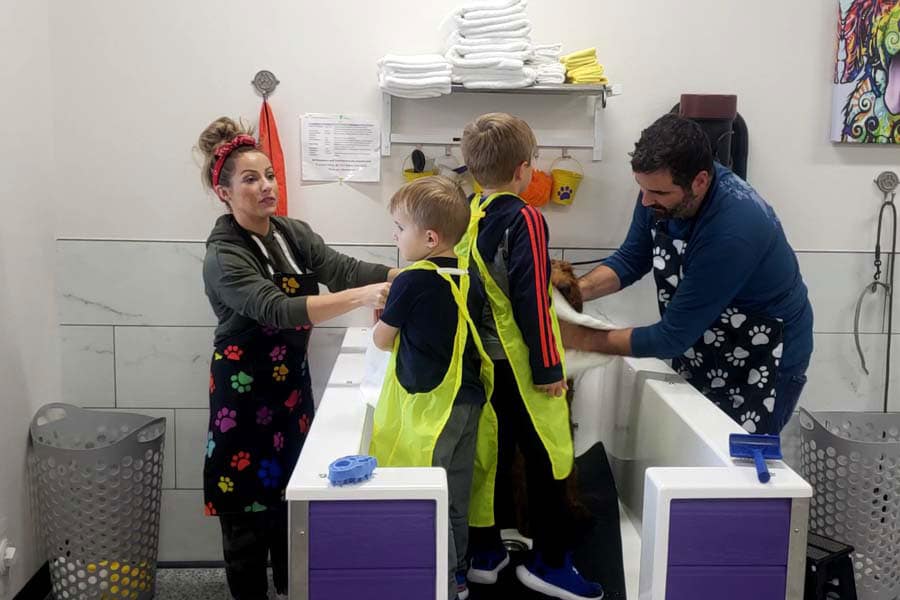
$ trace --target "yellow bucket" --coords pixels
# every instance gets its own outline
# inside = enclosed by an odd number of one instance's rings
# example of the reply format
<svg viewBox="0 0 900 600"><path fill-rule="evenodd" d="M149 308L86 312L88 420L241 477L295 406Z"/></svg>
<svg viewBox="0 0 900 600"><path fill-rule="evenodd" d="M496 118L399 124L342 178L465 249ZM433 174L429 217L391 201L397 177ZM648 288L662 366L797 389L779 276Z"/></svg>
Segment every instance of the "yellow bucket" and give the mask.
<svg viewBox="0 0 900 600"><path fill-rule="evenodd" d="M439 170L436 168L421 172L415 172L413 168L407 168L407 165L410 160L410 156L407 156L404 160L401 168L403 169L403 175L406 182L410 182L420 178L433 176L438 174Z"/></svg>
<svg viewBox="0 0 900 600"><path fill-rule="evenodd" d="M555 161L551 167L552 186L551 195L552 202L562 205L570 205L574 201L577 190L584 176L584 171L579 162L573 158L569 157L563 157ZM559 168L556 165L562 160L570 160L576 164L580 171L575 171Z"/></svg>

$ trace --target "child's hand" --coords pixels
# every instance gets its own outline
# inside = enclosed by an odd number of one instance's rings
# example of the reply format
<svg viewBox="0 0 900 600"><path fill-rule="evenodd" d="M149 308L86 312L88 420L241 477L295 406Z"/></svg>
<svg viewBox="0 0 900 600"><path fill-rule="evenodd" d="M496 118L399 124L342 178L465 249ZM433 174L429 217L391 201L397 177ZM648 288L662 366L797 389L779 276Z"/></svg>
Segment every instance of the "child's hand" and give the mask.
<svg viewBox="0 0 900 600"><path fill-rule="evenodd" d="M565 378L561 380L551 384L539 385L535 385L535 388L540 391L549 394L550 396L557 397L564 395L568 388Z"/></svg>

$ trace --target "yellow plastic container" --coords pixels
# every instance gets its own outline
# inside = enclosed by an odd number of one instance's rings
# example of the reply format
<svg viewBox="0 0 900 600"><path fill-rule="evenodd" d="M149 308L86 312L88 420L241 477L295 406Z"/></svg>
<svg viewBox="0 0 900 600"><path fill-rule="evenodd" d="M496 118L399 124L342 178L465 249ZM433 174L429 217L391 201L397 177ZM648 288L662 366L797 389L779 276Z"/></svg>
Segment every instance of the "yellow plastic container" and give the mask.
<svg viewBox="0 0 900 600"><path fill-rule="evenodd" d="M572 157L563 157L555 161L551 167L552 186L551 193L551 201L560 205L570 205L574 201L577 190L584 176L584 172L580 163ZM567 160L571 161L577 165L578 171L560 168L556 165L563 160Z"/></svg>
<svg viewBox="0 0 900 600"><path fill-rule="evenodd" d="M436 170L420 172L418 173L411 169L404 169L403 173L405 181L410 182L420 178L432 176L439 174Z"/></svg>
<svg viewBox="0 0 900 600"><path fill-rule="evenodd" d="M401 168L403 169L403 175L406 182L410 182L420 178L437 175L439 172L437 168L421 172L415 172L413 168L406 168L410 160L410 156L407 156L404 160Z"/></svg>

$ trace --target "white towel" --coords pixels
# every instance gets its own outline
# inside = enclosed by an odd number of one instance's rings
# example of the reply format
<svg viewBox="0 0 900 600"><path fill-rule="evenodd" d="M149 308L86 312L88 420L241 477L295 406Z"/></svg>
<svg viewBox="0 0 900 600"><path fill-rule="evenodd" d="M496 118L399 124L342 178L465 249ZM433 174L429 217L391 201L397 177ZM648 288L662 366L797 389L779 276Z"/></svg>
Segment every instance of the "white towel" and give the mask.
<svg viewBox="0 0 900 600"><path fill-rule="evenodd" d="M465 6L456 9L451 15L454 18L460 17L469 20L475 20L485 18L492 18L512 15L525 10L528 3L524 0L519 0L501 8L487 8L488 3ZM497 4L492 4L492 6L500 6Z"/></svg>
<svg viewBox="0 0 900 600"><path fill-rule="evenodd" d="M501 81L519 81L529 75L536 76L535 72L527 73L524 68L514 69L495 69L489 68L477 69L455 68L453 73L454 78L459 77L463 83L470 81L486 81L490 80Z"/></svg>
<svg viewBox="0 0 900 600"><path fill-rule="evenodd" d="M527 18L524 10L519 10L505 15L473 17L468 14L454 16L454 20L461 31L469 28L499 25L520 20L524 20Z"/></svg>
<svg viewBox="0 0 900 600"><path fill-rule="evenodd" d="M427 78L418 78L416 79L382 75L379 79L379 84L381 88L391 91L435 91L444 94L449 94L451 90L451 77L447 76Z"/></svg>
<svg viewBox="0 0 900 600"><path fill-rule="evenodd" d="M381 89L393 96L410 99L419 99L436 98L445 94L440 91L432 89L420 90L395 89L382 87Z"/></svg>
<svg viewBox="0 0 900 600"><path fill-rule="evenodd" d="M532 46L533 51L537 54L542 54L550 56L560 56L562 51L563 43L555 43L553 44L536 44Z"/></svg>
<svg viewBox="0 0 900 600"><path fill-rule="evenodd" d="M515 6L521 2L521 0L472 0L474 1L467 2L455 12L475 11L480 10L501 10L508 9Z"/></svg>
<svg viewBox="0 0 900 600"><path fill-rule="evenodd" d="M454 67L473 69L521 70L525 64L522 58L517 58L501 55L503 54L493 55L487 53L483 55L477 55L473 54L466 57L461 56L452 51L447 54L447 58Z"/></svg>
<svg viewBox="0 0 900 600"><path fill-rule="evenodd" d="M465 38L517 38L526 37L530 35L532 28L530 21L526 19L519 19L517 20L493 25L481 26L468 26L459 28L460 35Z"/></svg>
<svg viewBox="0 0 900 600"><path fill-rule="evenodd" d="M531 39L527 37L507 37L499 36L495 37L469 38L463 37L458 30L454 30L447 38L444 45L445 51L457 46L475 49L487 46L501 46L503 51L516 51L530 49Z"/></svg>
<svg viewBox="0 0 900 600"><path fill-rule="evenodd" d="M604 318L576 312L557 289L552 288L552 304L560 320L599 330L610 330L618 328L615 324ZM570 377L576 376L593 367L605 364L615 358L609 355L593 352L589 352L566 348L565 355L566 374Z"/></svg>
<svg viewBox="0 0 900 600"><path fill-rule="evenodd" d="M381 68L386 69L395 69L407 71L424 71L441 70L447 67L447 62L445 58L438 54L411 55L407 56L388 54L377 61L377 65Z"/></svg>
<svg viewBox="0 0 900 600"><path fill-rule="evenodd" d="M405 77L426 77L444 75L449 74L452 66L449 62L441 66L436 66L427 70L423 69L406 67L383 67L379 68L379 72L389 74L394 74Z"/></svg>
<svg viewBox="0 0 900 600"><path fill-rule="evenodd" d="M516 80L499 80L493 79L484 81L474 80L463 80L464 87L471 89L490 89L494 90L505 89L516 89L528 87L534 84L534 77L524 76L520 79Z"/></svg>
<svg viewBox="0 0 900 600"><path fill-rule="evenodd" d="M565 73L560 73L546 72L544 73L538 72L535 82L538 84L561 84L565 83L566 77Z"/></svg>
<svg viewBox="0 0 900 600"><path fill-rule="evenodd" d="M531 55L529 44L523 41L512 41L505 44L466 45L460 44L451 46L449 50L454 52L463 57L467 57L473 54L494 53L527 54Z"/></svg>

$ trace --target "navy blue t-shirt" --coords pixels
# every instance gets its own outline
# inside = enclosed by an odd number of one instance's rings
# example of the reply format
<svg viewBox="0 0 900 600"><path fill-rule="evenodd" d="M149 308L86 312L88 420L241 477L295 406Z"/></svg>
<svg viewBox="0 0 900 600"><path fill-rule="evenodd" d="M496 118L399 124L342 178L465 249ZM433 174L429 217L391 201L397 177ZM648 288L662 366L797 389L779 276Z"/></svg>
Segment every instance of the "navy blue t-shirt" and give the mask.
<svg viewBox="0 0 900 600"><path fill-rule="evenodd" d="M409 393L427 392L436 387L444 378L452 358L453 344L457 326L458 310L449 285L439 274L433 271L413 270L402 272L393 281L381 320L391 326L399 329L400 340L397 358L397 376L400 383ZM462 385L455 402L481 404L485 402L485 392L479 376L481 360L470 334L467 342L463 365ZM470 269L470 287L467 303L471 315L481 315L484 308L485 298L483 285L474 269ZM459 265L456 258L436 257L429 260L439 267L455 268ZM458 276L452 276L458 282Z"/></svg>

